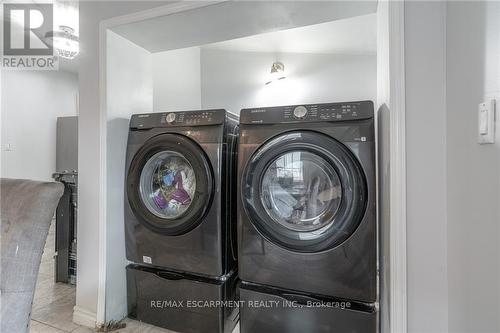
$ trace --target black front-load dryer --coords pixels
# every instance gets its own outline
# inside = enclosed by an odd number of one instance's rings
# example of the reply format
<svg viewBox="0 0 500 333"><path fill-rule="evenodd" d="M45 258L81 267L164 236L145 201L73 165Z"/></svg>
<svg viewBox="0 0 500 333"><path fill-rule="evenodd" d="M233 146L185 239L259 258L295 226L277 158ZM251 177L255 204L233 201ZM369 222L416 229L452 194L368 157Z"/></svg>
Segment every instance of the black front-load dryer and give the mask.
<svg viewBox="0 0 500 333"><path fill-rule="evenodd" d="M238 199L239 274L242 281L254 284L284 289L290 293L297 292L369 303L377 302L377 233L375 175L375 147L373 103L369 101L244 109L240 115L240 137L238 167L239 190Z"/></svg>
<svg viewBox="0 0 500 333"><path fill-rule="evenodd" d="M133 115L130 122L126 161L125 184L125 213L126 249L127 259L136 263L215 277L223 276L236 267L236 227L234 223L235 211L230 198L235 191L233 179L236 171L234 159L237 147L238 118L224 110L204 110L199 111L141 114Z"/></svg>

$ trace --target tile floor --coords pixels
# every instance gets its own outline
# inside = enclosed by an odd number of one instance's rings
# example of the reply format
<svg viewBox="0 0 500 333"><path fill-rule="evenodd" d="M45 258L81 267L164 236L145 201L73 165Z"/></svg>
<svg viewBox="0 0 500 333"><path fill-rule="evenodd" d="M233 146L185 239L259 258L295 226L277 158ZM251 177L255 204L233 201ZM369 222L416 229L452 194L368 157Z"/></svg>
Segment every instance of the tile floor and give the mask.
<svg viewBox="0 0 500 333"><path fill-rule="evenodd" d="M90 333L96 331L76 324L72 320L73 308L75 304L75 287L71 285L62 283L54 283L54 263L55 221L51 226L42 258L38 280L34 299L30 333ZM112 332L131 333L173 333L173 332L133 320L127 318L123 321L127 324L124 329L117 330Z"/></svg>
<svg viewBox="0 0 500 333"><path fill-rule="evenodd" d="M76 324L72 320L73 308L75 304L75 287L68 284L54 282L54 272L55 222L54 220L51 226L42 258L34 299L30 333L90 333L96 331ZM129 333L176 333L171 331L126 318L124 321L126 325L125 329L120 329L112 332ZM239 333L239 324L233 332L234 333Z"/></svg>

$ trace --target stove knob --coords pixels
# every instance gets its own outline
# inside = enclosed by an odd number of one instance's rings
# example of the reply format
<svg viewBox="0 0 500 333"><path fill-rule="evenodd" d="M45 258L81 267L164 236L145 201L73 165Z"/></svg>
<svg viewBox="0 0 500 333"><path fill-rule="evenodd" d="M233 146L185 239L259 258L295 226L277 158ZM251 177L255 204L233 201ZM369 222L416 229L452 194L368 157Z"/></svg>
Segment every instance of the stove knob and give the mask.
<svg viewBox="0 0 500 333"><path fill-rule="evenodd" d="M169 113L168 115L167 113L166 120L169 124L170 123L174 122L176 117L175 113Z"/></svg>
<svg viewBox="0 0 500 333"><path fill-rule="evenodd" d="M300 119L304 118L307 114L308 111L306 107L302 106L298 106L294 109L293 113L295 117Z"/></svg>

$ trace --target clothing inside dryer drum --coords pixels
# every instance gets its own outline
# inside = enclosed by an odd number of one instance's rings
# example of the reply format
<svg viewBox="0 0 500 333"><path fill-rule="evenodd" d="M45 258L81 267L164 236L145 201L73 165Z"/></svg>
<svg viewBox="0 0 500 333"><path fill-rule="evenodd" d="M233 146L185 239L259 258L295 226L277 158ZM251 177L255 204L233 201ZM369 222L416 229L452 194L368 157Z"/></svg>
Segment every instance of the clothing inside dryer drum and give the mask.
<svg viewBox="0 0 500 333"><path fill-rule="evenodd" d="M320 156L306 151L291 151L280 156L271 163L265 171L261 183L261 202L269 216L275 221L289 229L297 231L311 231L319 229L332 222L341 202L342 192L340 180L333 166Z"/></svg>
<svg viewBox="0 0 500 333"><path fill-rule="evenodd" d="M162 151L152 156L146 163L143 168L140 179L140 192L141 198L146 207L154 214L159 217L167 219L175 219L184 213L189 207L193 199L196 188L196 177L193 169L190 163L179 153L172 151Z"/></svg>

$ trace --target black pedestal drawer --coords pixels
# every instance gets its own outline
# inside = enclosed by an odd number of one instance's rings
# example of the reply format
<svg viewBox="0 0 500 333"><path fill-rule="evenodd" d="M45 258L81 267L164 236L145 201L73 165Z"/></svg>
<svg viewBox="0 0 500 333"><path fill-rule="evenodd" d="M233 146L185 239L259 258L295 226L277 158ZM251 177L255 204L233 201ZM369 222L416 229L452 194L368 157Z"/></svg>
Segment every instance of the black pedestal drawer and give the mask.
<svg viewBox="0 0 500 333"><path fill-rule="evenodd" d="M168 271L132 264L127 267L127 292L129 317L141 321L178 332L189 333L230 333L238 322L238 308L232 303L236 301L237 276L235 272L227 280L222 281L191 275Z"/></svg>
<svg viewBox="0 0 500 333"><path fill-rule="evenodd" d="M240 309L240 333L247 333L345 333L378 333L378 316L377 307L372 303L362 303L343 300L330 297L323 297L252 284L242 282L240 286L240 300L243 305Z"/></svg>

